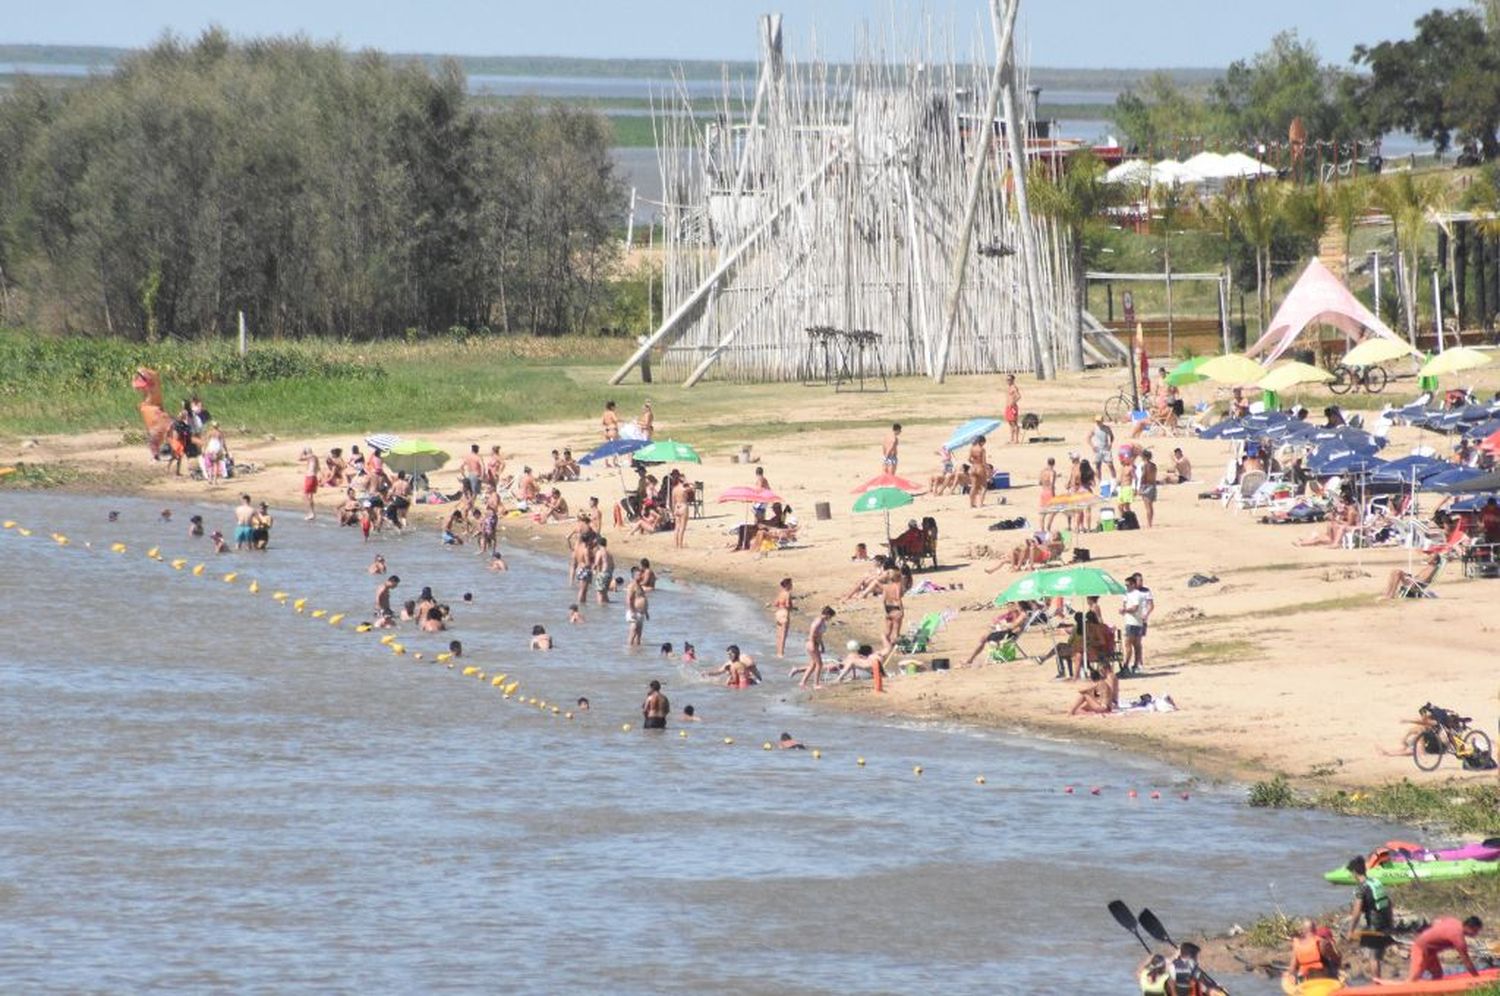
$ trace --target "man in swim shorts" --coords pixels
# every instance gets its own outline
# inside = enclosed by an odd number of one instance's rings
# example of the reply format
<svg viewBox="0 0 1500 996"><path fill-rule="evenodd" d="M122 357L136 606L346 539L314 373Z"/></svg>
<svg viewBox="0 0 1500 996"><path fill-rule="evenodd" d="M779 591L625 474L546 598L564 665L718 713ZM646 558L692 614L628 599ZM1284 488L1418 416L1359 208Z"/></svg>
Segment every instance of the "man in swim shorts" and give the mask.
<svg viewBox="0 0 1500 996"><path fill-rule="evenodd" d="M648 729L665 730L667 725L666 721L670 711L670 704L668 699L661 691L661 683L657 680L652 680L649 685L649 693L642 705L643 721L643 728Z"/></svg>
<svg viewBox="0 0 1500 996"><path fill-rule="evenodd" d="M248 494L242 494L239 502L234 511L236 526L234 536L234 544L237 551L246 549L251 546L253 538L253 532L251 520L255 513L255 509Z"/></svg>
<svg viewBox="0 0 1500 996"><path fill-rule="evenodd" d="M390 575L377 588L375 595L375 612L377 620L394 619L394 613L391 607L391 594L400 582L399 576Z"/></svg>
<svg viewBox="0 0 1500 996"><path fill-rule="evenodd" d="M895 474L898 466L898 450L902 426L898 423L893 423L884 443L882 451L882 468L885 473Z"/></svg>
<svg viewBox="0 0 1500 996"><path fill-rule="evenodd" d="M626 588L626 616L628 631L628 647L639 647L642 642L644 623L649 617L649 605L646 593L639 580L639 575L635 575Z"/></svg>

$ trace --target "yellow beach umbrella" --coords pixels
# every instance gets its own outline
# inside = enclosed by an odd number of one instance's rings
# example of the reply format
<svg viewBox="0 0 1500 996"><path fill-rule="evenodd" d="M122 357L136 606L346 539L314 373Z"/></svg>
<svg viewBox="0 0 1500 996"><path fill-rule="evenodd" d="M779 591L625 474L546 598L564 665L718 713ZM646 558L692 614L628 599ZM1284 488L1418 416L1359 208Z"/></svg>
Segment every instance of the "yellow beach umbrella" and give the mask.
<svg viewBox="0 0 1500 996"><path fill-rule="evenodd" d="M1342 361L1345 366L1371 366L1405 357L1419 355L1407 343L1383 337L1375 337L1364 341L1355 346L1346 353Z"/></svg>
<svg viewBox="0 0 1500 996"><path fill-rule="evenodd" d="M1493 361L1490 355L1472 348L1460 346L1447 350L1426 362L1419 372L1421 377L1435 377L1481 367L1489 364Z"/></svg>
<svg viewBox="0 0 1500 996"><path fill-rule="evenodd" d="M1262 365L1242 354L1231 353L1211 359L1199 366L1196 371L1199 375L1219 383L1231 385L1254 384L1266 375L1266 370Z"/></svg>
<svg viewBox="0 0 1500 996"><path fill-rule="evenodd" d="M1269 371L1255 385L1263 390L1282 391L1297 385L1327 382L1333 380L1333 375L1328 371L1315 366L1297 361L1289 361Z"/></svg>

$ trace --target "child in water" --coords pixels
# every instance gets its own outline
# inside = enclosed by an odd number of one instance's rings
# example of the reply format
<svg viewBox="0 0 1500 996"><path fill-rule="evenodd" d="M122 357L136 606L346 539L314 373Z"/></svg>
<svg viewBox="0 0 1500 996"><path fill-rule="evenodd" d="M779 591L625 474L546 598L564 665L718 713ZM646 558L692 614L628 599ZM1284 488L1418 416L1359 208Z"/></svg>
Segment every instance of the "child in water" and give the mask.
<svg viewBox="0 0 1500 996"><path fill-rule="evenodd" d="M544 626L539 624L533 626L530 647L533 650L550 651L553 647L552 637L547 633Z"/></svg>

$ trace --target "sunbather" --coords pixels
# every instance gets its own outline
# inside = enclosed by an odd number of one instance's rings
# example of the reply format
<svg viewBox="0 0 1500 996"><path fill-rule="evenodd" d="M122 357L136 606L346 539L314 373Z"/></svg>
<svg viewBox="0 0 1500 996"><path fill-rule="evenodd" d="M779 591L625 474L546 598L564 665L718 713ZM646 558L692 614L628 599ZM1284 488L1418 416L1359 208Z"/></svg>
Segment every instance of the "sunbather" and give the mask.
<svg viewBox="0 0 1500 996"><path fill-rule="evenodd" d="M1057 560L1063 552L1063 542L1058 531L1048 531L1038 533L1012 548L1009 554L999 559L996 564L986 569L986 573L992 574L1003 568L1014 570L1023 570Z"/></svg>
<svg viewBox="0 0 1500 996"><path fill-rule="evenodd" d="M1118 706L1118 679L1111 664L1105 663L1100 665L1101 677L1079 693L1073 705L1069 711L1069 715L1076 715L1081 712L1102 714L1114 711Z"/></svg>
<svg viewBox="0 0 1500 996"><path fill-rule="evenodd" d="M972 666L987 646L1015 639L1024 631L1036 607L1034 603L1027 601L1010 604L1005 611L995 616L990 625L990 629L973 650L969 658L964 661L962 666L967 667Z"/></svg>
<svg viewBox="0 0 1500 996"><path fill-rule="evenodd" d="M1335 511L1323 528L1314 534L1296 542L1297 546L1326 546L1337 547L1341 545L1344 537L1348 532L1358 527L1360 522L1359 509L1354 503L1341 501L1335 504Z"/></svg>

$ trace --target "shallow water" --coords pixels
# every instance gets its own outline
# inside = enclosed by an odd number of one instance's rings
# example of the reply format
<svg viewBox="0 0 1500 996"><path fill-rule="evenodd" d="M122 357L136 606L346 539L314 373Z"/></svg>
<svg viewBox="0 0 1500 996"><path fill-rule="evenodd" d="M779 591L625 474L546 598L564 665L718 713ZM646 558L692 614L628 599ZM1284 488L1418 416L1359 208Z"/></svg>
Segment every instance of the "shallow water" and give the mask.
<svg viewBox="0 0 1500 996"><path fill-rule="evenodd" d="M619 608L568 628L561 561L514 549L508 575L484 574L472 553L442 548L430 532L362 547L355 532L282 514L271 553L218 556L185 535L187 507L165 526L148 502L68 496L0 494L0 515L35 529L30 539L0 529L0 536L0 789L0 989L30 992L168 990L844 993L1053 991L1056 978L1080 978L1072 993L1126 992L1139 947L1103 909L1114 896L1154 908L1174 929L1220 928L1279 902L1290 910L1327 908L1346 899L1316 874L1388 833L1386 827L1314 813L1248 810L1241 790L1197 787L1181 802L1182 772L1112 750L815 713L798 702L784 673L744 694L695 681L651 652L626 654ZM384 550L409 597L427 583L455 607L467 661L520 678L523 693L562 703L587 694L594 710L572 722L504 701L495 689L409 654L439 650L451 636L404 633L405 658L348 629L367 614L375 581L363 571L374 549ZM704 587L672 587L654 597L647 640L764 651L768 629L761 608ZM685 738L627 732L650 677L661 677L676 708L691 701L707 719ZM274 588L349 617L336 629L269 601ZM823 757L758 749L784 729L823 749ZM142 557L150 545L210 567L198 578ZM561 649L547 656L524 650L533 621L557 633ZM1067 784L1103 786L1099 797L1062 795ZM201 506L211 528L230 521L224 507ZM1235 992L1275 991L1245 975Z"/></svg>

